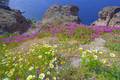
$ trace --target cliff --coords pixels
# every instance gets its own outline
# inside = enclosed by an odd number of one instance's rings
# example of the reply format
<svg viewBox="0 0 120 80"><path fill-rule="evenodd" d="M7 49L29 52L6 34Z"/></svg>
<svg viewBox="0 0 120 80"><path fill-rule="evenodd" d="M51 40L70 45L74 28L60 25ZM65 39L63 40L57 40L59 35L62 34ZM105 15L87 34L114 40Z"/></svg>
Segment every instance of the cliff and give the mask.
<svg viewBox="0 0 120 80"><path fill-rule="evenodd" d="M23 33L28 30L28 29L30 26L25 17L23 16L22 15L20 11L18 10L13 10L6 6L2 5L0 5L0 34L2 34L7 33L5 32L12 33L17 32L21 34L22 33Z"/></svg>
<svg viewBox="0 0 120 80"><path fill-rule="evenodd" d="M64 6L59 5L55 5L51 7L46 11L46 12L43 18L42 23L45 24L59 24L67 22L75 22L79 23L80 21L80 19L78 15L79 9L77 6L69 5L62 5Z"/></svg>
<svg viewBox="0 0 120 80"><path fill-rule="evenodd" d="M99 19L93 23L91 24L94 25L107 26L112 26L110 27L116 26L120 26L120 6L110 6L103 8L99 13Z"/></svg>

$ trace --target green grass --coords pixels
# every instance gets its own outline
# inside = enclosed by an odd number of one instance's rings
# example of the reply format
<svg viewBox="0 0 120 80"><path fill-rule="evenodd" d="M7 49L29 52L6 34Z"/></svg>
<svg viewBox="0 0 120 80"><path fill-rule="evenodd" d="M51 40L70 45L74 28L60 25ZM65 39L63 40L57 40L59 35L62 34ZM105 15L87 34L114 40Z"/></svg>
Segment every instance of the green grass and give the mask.
<svg viewBox="0 0 120 80"><path fill-rule="evenodd" d="M92 51L86 50L85 51L81 49L80 50L80 56L81 60L80 67L74 68L68 64L65 66L64 66L59 75L60 75L60 80L85 80L95 79L96 80L120 80L120 67L119 69L120 65L119 62L118 62L114 60L116 59L112 58L116 56L111 56L111 54L106 54L103 52L96 51L98 52L94 51L96 50Z"/></svg>
<svg viewBox="0 0 120 80"><path fill-rule="evenodd" d="M109 42L106 43L106 48L107 46L110 50L120 52L120 43L117 43L109 41Z"/></svg>
<svg viewBox="0 0 120 80"><path fill-rule="evenodd" d="M62 79L67 80L92 80L90 79L94 80L92 79L99 80L120 80L120 75L119 77L120 73L120 69L118 68L119 66L114 67L110 68L107 67L102 69L100 73L97 73L93 71L89 71L89 68L87 67L73 68L71 66L71 69L68 65L65 69L64 67L64 70L61 70L60 75L60 77L61 75L60 80L64 80Z"/></svg>
<svg viewBox="0 0 120 80"><path fill-rule="evenodd" d="M9 33L5 33L5 34L0 36L0 38L7 38L11 36L15 36L19 34Z"/></svg>
<svg viewBox="0 0 120 80"><path fill-rule="evenodd" d="M52 34L45 32L47 33L43 32L41 34L40 32L37 36L37 38L41 38L39 39L46 37L50 37L51 35Z"/></svg>
<svg viewBox="0 0 120 80"><path fill-rule="evenodd" d="M114 33L110 33L104 34L103 38L107 41L106 42L105 46L112 51L117 52L119 53L120 51L120 33L117 31L112 32Z"/></svg>
<svg viewBox="0 0 120 80"><path fill-rule="evenodd" d="M60 41L65 42L72 40L76 40L79 41L80 44L89 44L90 43L92 39L91 40L91 36L93 32L91 29L84 27L81 27L77 28L74 32L74 34L70 35L66 34L65 32L63 33L58 33L57 36L58 37ZM68 32L70 33L69 30Z"/></svg>

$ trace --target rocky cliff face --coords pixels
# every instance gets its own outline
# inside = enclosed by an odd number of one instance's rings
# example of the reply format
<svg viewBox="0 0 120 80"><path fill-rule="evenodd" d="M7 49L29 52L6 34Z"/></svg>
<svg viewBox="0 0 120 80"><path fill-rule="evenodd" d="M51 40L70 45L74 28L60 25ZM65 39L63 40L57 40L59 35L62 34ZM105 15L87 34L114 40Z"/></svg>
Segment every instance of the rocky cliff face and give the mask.
<svg viewBox="0 0 120 80"><path fill-rule="evenodd" d="M0 0L0 5L3 5L8 6L9 4L9 0Z"/></svg>
<svg viewBox="0 0 120 80"><path fill-rule="evenodd" d="M51 7L47 10L47 11L44 17L43 18L42 23L45 24L60 24L66 22L75 22L79 23L80 21L80 19L78 15L79 9L79 8L75 6L63 5L65 6L55 5Z"/></svg>
<svg viewBox="0 0 120 80"><path fill-rule="evenodd" d="M26 31L28 31L26 30L30 27L26 19L24 19L26 18L22 16L20 11L11 10L10 8L6 8L6 5L5 8L3 8L4 6L1 7L0 5L0 34L3 34L7 32L12 33L16 32L23 33Z"/></svg>
<svg viewBox="0 0 120 80"><path fill-rule="evenodd" d="M99 12L99 19L93 23L91 24L94 25L107 26L112 26L110 27L116 26L120 26L120 6L111 6L103 8L103 10Z"/></svg>

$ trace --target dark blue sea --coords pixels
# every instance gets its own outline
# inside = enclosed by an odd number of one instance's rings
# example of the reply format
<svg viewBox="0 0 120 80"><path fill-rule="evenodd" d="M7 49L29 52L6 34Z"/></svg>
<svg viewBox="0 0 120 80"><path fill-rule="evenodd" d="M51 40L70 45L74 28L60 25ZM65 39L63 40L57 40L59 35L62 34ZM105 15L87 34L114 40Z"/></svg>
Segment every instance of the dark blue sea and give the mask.
<svg viewBox="0 0 120 80"><path fill-rule="evenodd" d="M38 20L41 20L44 14L49 7L55 4L62 4L60 5L68 4L77 5L80 9L79 15L83 23L88 24L89 24L94 21L98 18L98 13L103 7L110 6L120 6L120 0L10 0L9 2L9 6L12 8L18 9L26 13L22 14L27 18Z"/></svg>

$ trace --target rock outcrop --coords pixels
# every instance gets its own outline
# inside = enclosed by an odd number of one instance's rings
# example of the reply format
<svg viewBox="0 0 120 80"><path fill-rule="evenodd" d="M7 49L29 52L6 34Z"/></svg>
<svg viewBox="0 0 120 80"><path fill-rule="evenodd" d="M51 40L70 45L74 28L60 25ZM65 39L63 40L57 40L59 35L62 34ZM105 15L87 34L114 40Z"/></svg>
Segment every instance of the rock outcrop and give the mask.
<svg viewBox="0 0 120 80"><path fill-rule="evenodd" d="M9 4L9 0L0 0L0 5L3 5L8 6Z"/></svg>
<svg viewBox="0 0 120 80"><path fill-rule="evenodd" d="M67 22L75 22L79 23L80 21L80 19L78 15L79 9L77 6L74 6L70 5L72 6L68 5L62 5L64 6L59 5L55 5L51 7L50 7L47 11L43 18L42 23L45 24L59 24Z"/></svg>
<svg viewBox="0 0 120 80"><path fill-rule="evenodd" d="M6 6L2 5L0 5L0 34L2 34L7 33L5 32L12 33L17 32L21 34L22 33L26 32L30 26L28 22L27 21L24 16L22 16L20 11L16 10L13 10Z"/></svg>
<svg viewBox="0 0 120 80"><path fill-rule="evenodd" d="M103 8L103 10L99 12L99 19L93 23L91 24L93 25L106 26L112 26L110 27L116 26L120 26L120 6L111 6Z"/></svg>

